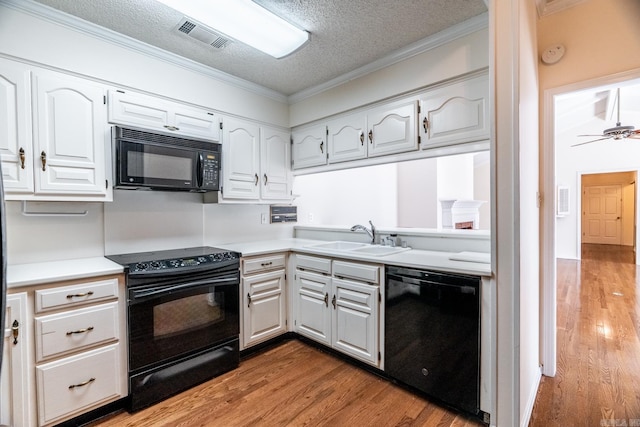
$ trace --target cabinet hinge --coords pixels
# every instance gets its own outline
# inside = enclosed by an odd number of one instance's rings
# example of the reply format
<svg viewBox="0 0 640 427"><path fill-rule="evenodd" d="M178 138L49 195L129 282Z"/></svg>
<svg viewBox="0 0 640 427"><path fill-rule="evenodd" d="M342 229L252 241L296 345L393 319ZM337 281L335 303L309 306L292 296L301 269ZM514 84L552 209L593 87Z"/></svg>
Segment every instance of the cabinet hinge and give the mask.
<svg viewBox="0 0 640 427"><path fill-rule="evenodd" d="M208 112L207 113L208 115L213 116L214 116L214 113Z"/></svg>
<svg viewBox="0 0 640 427"><path fill-rule="evenodd" d="M418 135L418 145L422 144L421 143L421 136Z"/></svg>
<svg viewBox="0 0 640 427"><path fill-rule="evenodd" d="M125 94L124 93L126 92L122 90L116 90L116 92L121 93Z"/></svg>
<svg viewBox="0 0 640 427"><path fill-rule="evenodd" d="M105 189L108 189L109 183L108 185L108 180L105 180Z"/></svg>
<svg viewBox="0 0 640 427"><path fill-rule="evenodd" d="M420 103L418 103L417 110L418 114L422 113L421 112L421 108Z"/></svg>
<svg viewBox="0 0 640 427"><path fill-rule="evenodd" d="M106 95L103 95L103 104L106 105L107 103L107 99Z"/></svg>
<svg viewBox="0 0 640 427"><path fill-rule="evenodd" d="M380 304L382 302L381 295L382 294L378 294L378 300Z"/></svg>
<svg viewBox="0 0 640 427"><path fill-rule="evenodd" d="M289 320L285 319L285 326L288 326L288 321Z"/></svg>
<svg viewBox="0 0 640 427"><path fill-rule="evenodd" d="M378 352L378 361L381 361L381 354L382 353Z"/></svg>
<svg viewBox="0 0 640 427"><path fill-rule="evenodd" d="M222 121L219 123L219 127L221 131L223 128L223 123Z"/></svg>

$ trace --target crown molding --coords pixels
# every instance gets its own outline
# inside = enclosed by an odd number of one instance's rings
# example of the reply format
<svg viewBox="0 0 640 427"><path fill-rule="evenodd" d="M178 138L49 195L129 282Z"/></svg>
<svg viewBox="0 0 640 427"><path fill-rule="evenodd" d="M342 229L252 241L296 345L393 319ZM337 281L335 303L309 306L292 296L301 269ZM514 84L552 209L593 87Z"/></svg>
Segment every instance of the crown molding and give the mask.
<svg viewBox="0 0 640 427"><path fill-rule="evenodd" d="M321 84L311 88L293 94L288 97L289 103L293 104L315 95L343 84L347 82L379 70L428 51L483 29L488 28L488 13L484 13L466 21L448 28L440 32L402 48L389 55L357 69Z"/></svg>
<svg viewBox="0 0 640 427"><path fill-rule="evenodd" d="M574 6L578 4L587 1L585 0L536 0L536 5L539 17L541 18L548 15L559 12Z"/></svg>
<svg viewBox="0 0 640 427"><path fill-rule="evenodd" d="M30 0L0 0L0 5L14 9L92 37L124 48L204 75L211 78L265 97L284 103L288 101L287 96L278 92L210 67L204 65L116 32L97 25L34 1Z"/></svg>

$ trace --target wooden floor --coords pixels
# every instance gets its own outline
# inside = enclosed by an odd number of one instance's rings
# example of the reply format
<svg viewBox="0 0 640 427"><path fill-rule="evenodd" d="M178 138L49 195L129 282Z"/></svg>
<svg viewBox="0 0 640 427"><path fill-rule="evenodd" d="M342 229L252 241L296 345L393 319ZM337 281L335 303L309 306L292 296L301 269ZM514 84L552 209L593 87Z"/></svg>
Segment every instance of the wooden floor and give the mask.
<svg viewBox="0 0 640 427"><path fill-rule="evenodd" d="M634 255L629 247L602 245L583 245L581 261L559 260L557 272L557 376L542 378L529 427L572 426L640 426L640 268L634 264Z"/></svg>
<svg viewBox="0 0 640 427"><path fill-rule="evenodd" d="M128 426L302 426L439 426L474 427L484 425L435 405L379 377L293 339L242 362L240 368L134 414L122 412L91 424L95 427Z"/></svg>

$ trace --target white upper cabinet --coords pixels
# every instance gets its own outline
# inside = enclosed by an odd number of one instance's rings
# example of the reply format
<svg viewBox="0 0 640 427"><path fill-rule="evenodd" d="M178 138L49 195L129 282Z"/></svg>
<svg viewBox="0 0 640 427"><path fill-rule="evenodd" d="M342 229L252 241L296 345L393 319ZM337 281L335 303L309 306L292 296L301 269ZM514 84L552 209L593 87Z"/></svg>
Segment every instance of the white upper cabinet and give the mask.
<svg viewBox="0 0 640 427"><path fill-rule="evenodd" d="M33 193L33 161L32 154L30 70L24 65L6 60L0 59L0 156L2 164L3 182L6 193L15 191Z"/></svg>
<svg viewBox="0 0 640 427"><path fill-rule="evenodd" d="M201 109L191 107L151 96L125 91L118 90L109 92L109 121L112 123L165 131L180 135L201 138L213 141L220 141L220 119L217 114Z"/></svg>
<svg viewBox="0 0 640 427"><path fill-rule="evenodd" d="M366 138L367 127L366 116L362 113L336 118L327 123L327 134L329 154L329 163L335 163L366 158L368 144Z"/></svg>
<svg viewBox="0 0 640 427"><path fill-rule="evenodd" d="M417 150L418 146L416 119L417 117L417 101L411 100L391 103L369 111L367 115L368 132L367 136L369 144L368 157L385 155Z"/></svg>
<svg viewBox="0 0 640 427"><path fill-rule="evenodd" d="M258 125L248 121L227 117L223 119L222 171L223 179L223 198L228 199L258 200L260 195L260 153L259 149L260 139L259 133L260 129Z"/></svg>
<svg viewBox="0 0 640 427"><path fill-rule="evenodd" d="M261 198L273 200L290 200L292 183L291 174L291 154L290 133L267 127L262 127L260 135L261 177Z"/></svg>
<svg viewBox="0 0 640 427"><path fill-rule="evenodd" d="M33 131L34 150L32 154L36 171L35 194L58 194L107 195L106 175L105 146L109 143L104 102L105 91L102 87L85 80L47 71L34 71L32 85L34 126Z"/></svg>
<svg viewBox="0 0 640 427"><path fill-rule="evenodd" d="M222 173L223 179L222 202L245 201L282 201L291 199L292 180L290 170L290 133L268 127L261 127L251 121L224 116L223 121L222 144Z"/></svg>
<svg viewBox="0 0 640 427"><path fill-rule="evenodd" d="M488 78L486 74L427 91L420 96L420 135L423 149L490 139L489 120L489 83Z"/></svg>
<svg viewBox="0 0 640 427"><path fill-rule="evenodd" d="M293 144L292 148L293 154L293 169L298 169L315 166L327 165L327 131L325 125L320 125L293 131L292 136Z"/></svg>

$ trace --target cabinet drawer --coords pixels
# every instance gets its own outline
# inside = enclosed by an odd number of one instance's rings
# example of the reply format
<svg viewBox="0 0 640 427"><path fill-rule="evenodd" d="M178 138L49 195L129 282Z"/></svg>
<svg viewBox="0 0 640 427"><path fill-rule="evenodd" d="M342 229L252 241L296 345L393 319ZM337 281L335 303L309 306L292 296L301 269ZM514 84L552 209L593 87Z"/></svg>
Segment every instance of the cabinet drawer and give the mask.
<svg viewBox="0 0 640 427"><path fill-rule="evenodd" d="M311 256L301 255L296 255L296 268L303 270L308 270L315 271L327 274L331 274L331 259L327 258L323 258Z"/></svg>
<svg viewBox="0 0 640 427"><path fill-rule="evenodd" d="M334 276L349 278L360 280L370 283L379 284L380 280L380 267L375 265L364 264L340 261L333 261L333 272Z"/></svg>
<svg viewBox="0 0 640 427"><path fill-rule="evenodd" d="M114 400L121 397L123 388L120 380L119 343L36 367L38 413L40 425L48 423L67 415L109 400Z"/></svg>
<svg viewBox="0 0 640 427"><path fill-rule="evenodd" d="M286 259L285 254L275 254L273 255L263 256L252 258L243 258L242 263L242 274L248 274L277 269L284 269L286 265Z"/></svg>
<svg viewBox="0 0 640 427"><path fill-rule="evenodd" d="M114 278L106 280L83 283L68 286L37 290L35 293L35 309L36 313L42 312L50 310L76 306L85 304L89 302L117 298L118 294L118 280Z"/></svg>
<svg viewBox="0 0 640 427"><path fill-rule="evenodd" d="M111 303L42 317L35 319L36 345L36 358L38 362L45 359L71 351L82 349L99 343L113 341L118 339L118 302Z"/></svg>

